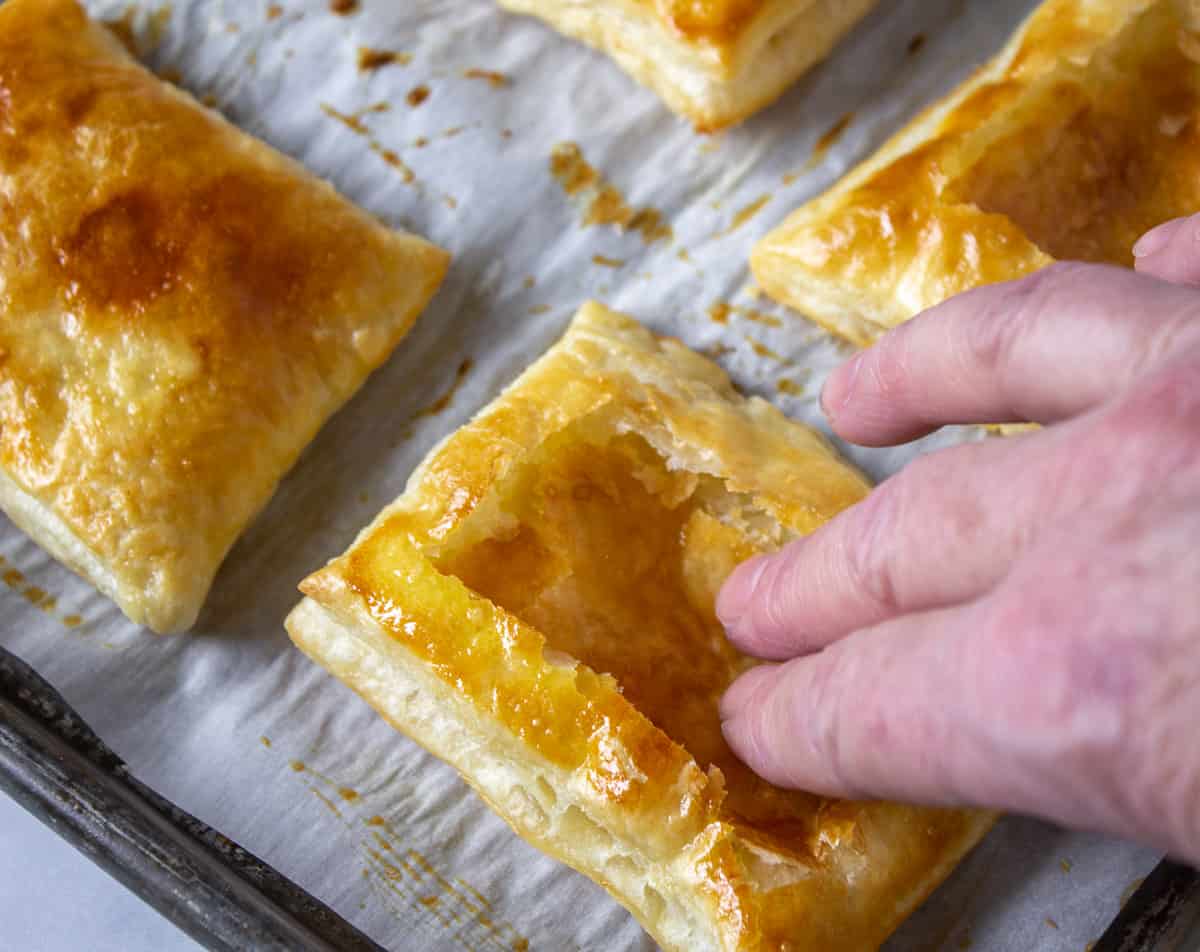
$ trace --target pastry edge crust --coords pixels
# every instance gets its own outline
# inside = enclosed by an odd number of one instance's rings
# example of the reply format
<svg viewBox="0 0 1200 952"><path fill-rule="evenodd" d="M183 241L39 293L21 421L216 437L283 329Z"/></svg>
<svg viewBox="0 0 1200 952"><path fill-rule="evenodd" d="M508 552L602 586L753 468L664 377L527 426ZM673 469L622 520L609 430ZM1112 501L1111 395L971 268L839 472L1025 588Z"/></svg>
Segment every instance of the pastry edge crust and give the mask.
<svg viewBox="0 0 1200 952"><path fill-rule="evenodd" d="M114 574L108 570L103 560L83 542L54 510L23 489L0 466L0 508L13 524L53 558L89 582L104 595L113 600L124 613L139 624L150 624L149 616L139 610L141 606L136 598L127 597ZM192 623L200 607L192 601L185 605L176 603L173 611L153 620L169 631L183 630Z"/></svg>
<svg viewBox="0 0 1200 952"><path fill-rule="evenodd" d="M551 803L546 791L570 792L571 773L540 758L498 724L478 714L470 702L361 612L352 623L307 597L290 613L285 624L294 643L358 694L391 724L438 758L448 763L517 834L540 850L598 882L636 917L638 921L663 947L717 952L727 946L709 928L711 917L702 909L702 900L677 871L654 863L621 838L610 834L601 819L588 815L585 799L555 794ZM576 809L604 835L591 842L571 831L589 828L567 812ZM647 890L654 890L664 903L656 926ZM684 853L677 864L692 858Z"/></svg>
<svg viewBox="0 0 1200 952"><path fill-rule="evenodd" d="M875 0L810 0L799 9L789 9L777 3L731 44L731 53L680 36L643 5L627 0L499 0L501 6L515 13L537 17L564 34L605 53L638 82L656 92L673 111L689 119L699 132L714 132L741 122L775 101L801 77L829 55L838 42L879 2Z"/></svg>
<svg viewBox="0 0 1200 952"><path fill-rule="evenodd" d="M917 114L875 152L840 179L829 190L797 208L755 245L750 256L750 268L757 282L770 297L803 313L827 330L859 346L869 346L877 337L934 304L918 287L930 263L920 254L912 256L892 292L871 288L853 291L853 282L840 275L823 276L820 269L798 263L793 247L796 234L821 225L834 213L848 206L854 192L894 163L944 134L968 101L988 86L1001 90L993 104L994 112L1018 100L1028 88L1063 60L1094 54L1099 38L1084 33L1047 57L1044 50L1031 50L1030 34L1052 6L1070 7L1082 22L1090 0L1047 0L1027 16L1003 47L968 79ZM1017 278L1054 263L1054 259L1027 239L1025 248L1014 251L1010 277ZM1110 14L1122 25L1149 7L1156 0L1124 0ZM903 300L905 284L909 291L909 301ZM954 292L969 290L968 283ZM1017 230L1004 216L997 216Z"/></svg>

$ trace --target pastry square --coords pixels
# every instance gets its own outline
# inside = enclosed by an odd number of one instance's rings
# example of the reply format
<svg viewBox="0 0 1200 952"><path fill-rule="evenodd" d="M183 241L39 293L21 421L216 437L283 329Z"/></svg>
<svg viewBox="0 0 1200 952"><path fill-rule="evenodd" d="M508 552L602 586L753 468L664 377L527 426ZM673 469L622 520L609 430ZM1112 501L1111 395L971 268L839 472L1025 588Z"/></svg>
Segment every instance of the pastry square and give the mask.
<svg viewBox="0 0 1200 952"><path fill-rule="evenodd" d="M990 825L988 815L874 803L837 802L772 787L735 759L721 736L717 700L735 676L753 663L732 649L714 615L715 592L737 562L809 531L867 494L869 484L812 431L788 420L769 403L739 396L719 367L672 340L659 340L631 319L587 303L562 339L503 394L426 458L401 496L341 556L303 582L304 599L287 620L288 631L301 649L364 697L390 722L453 766L522 837L602 884L666 949L872 949L927 895Z"/></svg>
<svg viewBox="0 0 1200 952"><path fill-rule="evenodd" d="M131 619L163 633L191 626L224 555L322 424L390 353L439 285L447 265L446 253L417 238L391 231L303 169L138 65L107 30L89 20L75 0L9 0L0 7L0 507L43 547L109 595Z"/></svg>
<svg viewBox="0 0 1200 952"><path fill-rule="evenodd" d="M654 90L676 112L688 118L700 131L713 131L738 122L770 104L833 49L837 42L876 4L875 0L598 0L498 0L503 8L539 17L563 33L605 52L638 81Z"/></svg>
<svg viewBox="0 0 1200 952"><path fill-rule="evenodd" d="M769 294L861 345L919 312L971 287L1016 278L1062 258L1132 265L1132 244L1149 227L1200 208L1200 38L1184 4L1173 0L1048 0L1031 16L1003 51L964 86L923 114L829 192L796 211L754 249L751 263L758 282Z"/></svg>

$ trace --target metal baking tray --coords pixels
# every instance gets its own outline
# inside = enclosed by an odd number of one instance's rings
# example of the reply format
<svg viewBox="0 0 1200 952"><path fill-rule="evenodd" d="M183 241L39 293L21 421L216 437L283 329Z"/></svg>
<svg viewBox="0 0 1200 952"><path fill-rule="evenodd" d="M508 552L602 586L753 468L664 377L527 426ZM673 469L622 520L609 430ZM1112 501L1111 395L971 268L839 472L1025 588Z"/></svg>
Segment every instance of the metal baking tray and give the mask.
<svg viewBox="0 0 1200 952"><path fill-rule="evenodd" d="M201 944L213 950L257 950L286 952L379 952L380 947L315 898L237 844L181 810L138 781L53 688L25 663L0 647L0 789ZM1200 952L1200 874L1186 866L1163 860L1131 898L1091 952Z"/></svg>

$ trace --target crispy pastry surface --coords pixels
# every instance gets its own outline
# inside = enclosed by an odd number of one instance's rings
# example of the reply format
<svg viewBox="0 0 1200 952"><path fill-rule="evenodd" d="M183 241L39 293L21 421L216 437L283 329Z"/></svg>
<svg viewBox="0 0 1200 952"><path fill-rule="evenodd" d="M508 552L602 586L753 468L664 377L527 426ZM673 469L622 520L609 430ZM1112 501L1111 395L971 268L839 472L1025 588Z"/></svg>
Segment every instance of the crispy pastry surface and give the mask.
<svg viewBox="0 0 1200 952"><path fill-rule="evenodd" d="M539 17L563 33L605 52L638 81L656 91L671 109L691 120L700 130L711 131L739 122L772 102L808 70L827 56L839 40L876 4L877 0L498 0L506 9Z"/></svg>
<svg viewBox="0 0 1200 952"><path fill-rule="evenodd" d="M303 582L304 599L287 621L298 646L364 697L389 721L452 765L521 836L605 886L667 949L873 949L927 895L991 824L990 815L873 803L838 802L772 787L739 763L722 740L717 705L725 686L751 663L728 644L713 611L716 591L736 562L810 531L866 494L869 485L817 435L761 400L741 398L718 367L672 340L659 340L631 319L587 303L564 338L501 396L426 458L402 495L341 556Z"/></svg>
<svg viewBox="0 0 1200 952"><path fill-rule="evenodd" d="M43 546L114 599L130 618L162 632L191 626L224 554L319 428L393 349L441 281L448 256L422 240L390 231L309 173L137 65L106 29L90 21L74 0L9 0L0 7L0 506Z"/></svg>
<svg viewBox="0 0 1200 952"><path fill-rule="evenodd" d="M969 288L1022 276L1061 258L1132 265L1132 243L1149 227L1200 208L1200 35L1182 0L1047 0L1003 50L970 81L922 115L828 193L796 211L754 249L751 263L759 284L773 297L807 314L836 333L860 345L927 308Z"/></svg>

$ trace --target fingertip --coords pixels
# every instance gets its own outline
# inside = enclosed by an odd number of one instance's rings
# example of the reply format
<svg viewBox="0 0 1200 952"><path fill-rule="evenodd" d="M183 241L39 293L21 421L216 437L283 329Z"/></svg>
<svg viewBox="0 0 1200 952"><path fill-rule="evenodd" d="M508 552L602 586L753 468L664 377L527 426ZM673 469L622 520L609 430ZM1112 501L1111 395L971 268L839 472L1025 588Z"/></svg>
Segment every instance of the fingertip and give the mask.
<svg viewBox="0 0 1200 952"><path fill-rule="evenodd" d="M1134 258L1139 261L1149 257L1166 248L1179 229L1187 219L1183 218L1178 218L1163 223L1147 231L1134 245L1132 251Z"/></svg>
<svg viewBox="0 0 1200 952"><path fill-rule="evenodd" d="M1135 268L1139 274L1177 285L1188 287L1200 286L1200 214L1167 222L1146 233L1134 247Z"/></svg>
<svg viewBox="0 0 1200 952"><path fill-rule="evenodd" d="M822 388L820 396L820 404L827 418L836 429L837 421L853 398L855 388L862 366L864 354L859 353L835 369Z"/></svg>
<svg viewBox="0 0 1200 952"><path fill-rule="evenodd" d="M806 660L794 660L785 664L765 665L749 670L730 686L722 703L722 732L733 754L755 773L775 786L787 789L803 789L836 796L842 793L832 781L825 766L813 759L814 746L808 736L809 725L803 714L810 700L805 690L812 673L811 663Z"/></svg>
<svg viewBox="0 0 1200 952"><path fill-rule="evenodd" d="M715 608L717 616L731 638L737 636L754 602L760 580L770 561L771 555L758 555L748 560L737 567L724 583L717 597Z"/></svg>
<svg viewBox="0 0 1200 952"><path fill-rule="evenodd" d="M763 691L768 690L777 677L778 665L763 664L750 669L738 677L726 690L720 701L719 711L722 722L738 719Z"/></svg>
<svg viewBox="0 0 1200 952"><path fill-rule="evenodd" d="M932 429L909 406L915 387L906 369L906 345L912 322L886 333L870 348L856 355L837 368L826 381L820 396L821 406L834 432L847 442L864 446L885 446L898 444L928 434Z"/></svg>
<svg viewBox="0 0 1200 952"><path fill-rule="evenodd" d="M786 732L781 736L773 723L773 696L778 686L781 668L774 666L760 666L747 672L731 685L722 701L721 708L722 719L721 728L727 744L738 759L757 774L777 785L787 786L787 778L780 773L779 766L780 744L786 741Z"/></svg>

